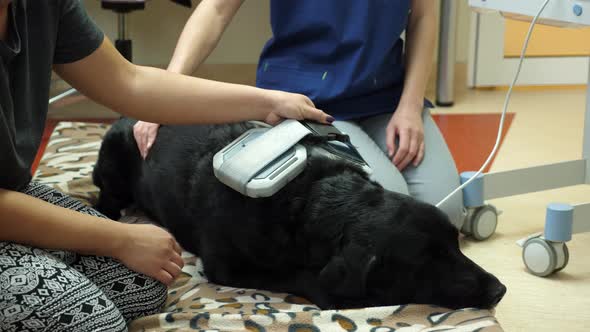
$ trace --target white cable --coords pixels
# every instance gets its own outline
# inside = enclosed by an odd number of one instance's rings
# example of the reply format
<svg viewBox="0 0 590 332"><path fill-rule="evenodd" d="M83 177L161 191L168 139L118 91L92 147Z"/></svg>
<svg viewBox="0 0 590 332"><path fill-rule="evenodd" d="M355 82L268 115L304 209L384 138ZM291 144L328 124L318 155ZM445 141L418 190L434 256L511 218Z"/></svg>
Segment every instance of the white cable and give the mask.
<svg viewBox="0 0 590 332"><path fill-rule="evenodd" d="M518 79L525 56L528 45L534 26L550 0L545 0L539 11L532 21L527 34L520 57L520 59L516 73L507 93L501 117L496 141L493 149L489 156L478 172L467 181L457 188L438 203L435 205L439 207L450 198L465 187L481 174L493 158L496 153L499 146L506 113L514 85L515 85Z"/></svg>
<svg viewBox="0 0 590 332"><path fill-rule="evenodd" d="M69 96L77 93L78 92L76 89L72 88L68 90L50 99L49 98L49 103L48 103L50 106L56 102Z"/></svg>
<svg viewBox="0 0 590 332"><path fill-rule="evenodd" d="M271 128L272 126L264 122L260 121L253 120L248 122L256 126L261 127L267 128Z"/></svg>

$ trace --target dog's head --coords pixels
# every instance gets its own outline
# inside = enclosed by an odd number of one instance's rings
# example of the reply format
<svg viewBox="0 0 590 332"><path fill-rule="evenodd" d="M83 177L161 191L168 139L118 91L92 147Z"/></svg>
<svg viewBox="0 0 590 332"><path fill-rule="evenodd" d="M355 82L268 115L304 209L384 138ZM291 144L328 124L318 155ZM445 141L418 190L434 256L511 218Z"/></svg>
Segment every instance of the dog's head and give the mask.
<svg viewBox="0 0 590 332"><path fill-rule="evenodd" d="M310 249L311 257L325 256L324 265L320 267L319 278L323 289L328 295L331 307L363 307L414 303L438 305L449 308L493 308L502 298L507 289L500 281L468 258L460 251L458 231L450 222L445 214L434 206L420 202L407 196L383 190L379 185L367 180L365 176L352 170L339 169L337 175L331 175L315 182L310 199L312 208L308 217L314 221L307 225L309 234L320 234L328 245Z"/></svg>
<svg viewBox="0 0 590 332"><path fill-rule="evenodd" d="M506 292L506 288L499 280L472 261L461 252L458 241L458 231L441 211L434 207L404 197L401 203L394 209L384 208L381 220L371 223L361 223L356 227L349 227L347 238L339 253L333 256L320 273L320 279L336 303L359 307L413 303L432 304L454 309L467 307L492 308L500 301Z"/></svg>
<svg viewBox="0 0 590 332"><path fill-rule="evenodd" d="M114 123L104 136L97 161L94 168L92 176L94 185L100 189L100 193L97 201L94 207L100 212L112 219L117 220L120 216L120 210L128 205L132 202L132 191L131 180L135 175L133 166L139 162L139 153L132 136L132 129L133 119L122 118Z"/></svg>
<svg viewBox="0 0 590 332"><path fill-rule="evenodd" d="M381 258L370 271L367 285L369 294L380 294L383 287L387 289L384 295L384 300L393 299L403 299L407 303L417 303L434 304L455 309L468 307L493 308L504 296L506 288L496 277L486 271L463 254L459 246L458 231L450 222L445 214L435 207L408 199L400 207L401 209L390 223L398 223L402 219L401 227L391 228L379 237L376 247L377 256ZM388 288L388 276L392 276L393 286Z"/></svg>

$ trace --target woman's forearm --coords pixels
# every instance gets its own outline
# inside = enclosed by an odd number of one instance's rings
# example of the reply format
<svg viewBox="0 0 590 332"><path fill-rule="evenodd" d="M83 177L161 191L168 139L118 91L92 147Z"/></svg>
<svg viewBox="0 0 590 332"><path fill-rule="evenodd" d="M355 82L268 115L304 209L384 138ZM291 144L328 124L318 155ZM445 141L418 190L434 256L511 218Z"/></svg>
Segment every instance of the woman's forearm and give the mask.
<svg viewBox="0 0 590 332"><path fill-rule="evenodd" d="M202 63L216 47L223 33L231 20L243 2L243 0L203 0L198 6L187 22L179 39L172 58L168 68L169 71L186 75L191 75Z"/></svg>
<svg viewBox="0 0 590 332"><path fill-rule="evenodd" d="M265 121L275 124L283 118L310 119L325 123L332 120L328 115L316 109L311 101L306 96L277 91L267 90L249 86L218 82L186 76L159 69L139 66L130 63L124 59L106 38L99 48L87 57L72 63L53 66L57 73L74 87L91 99L121 114L141 120L163 124L210 124L257 120Z"/></svg>
<svg viewBox="0 0 590 332"><path fill-rule="evenodd" d="M436 27L435 22L435 13L431 2L423 0L414 0L406 34L406 74L401 103L422 104L424 97L426 88L432 67L432 60L435 48Z"/></svg>
<svg viewBox="0 0 590 332"><path fill-rule="evenodd" d="M146 121L164 124L197 123L225 123L252 120L264 120L275 106L275 101L272 97L274 92L249 86L225 83L185 76L149 67L138 67L128 98L120 98L118 104L112 105L114 110L126 115ZM195 118L187 122L187 117Z"/></svg>
<svg viewBox="0 0 590 332"><path fill-rule="evenodd" d="M173 73L160 69L135 65L124 60L109 41L105 40L95 52L86 58L70 64L54 66L59 75L84 94L99 103L123 115L145 121L166 124L188 124L234 122L248 120L264 120L275 106L275 92L249 86L217 82Z"/></svg>
<svg viewBox="0 0 590 332"><path fill-rule="evenodd" d="M22 193L8 190L0 189L0 241L5 241L43 248L68 250L84 254L90 254L108 256L112 256L125 240L120 224L112 221L84 214L54 205Z"/></svg>

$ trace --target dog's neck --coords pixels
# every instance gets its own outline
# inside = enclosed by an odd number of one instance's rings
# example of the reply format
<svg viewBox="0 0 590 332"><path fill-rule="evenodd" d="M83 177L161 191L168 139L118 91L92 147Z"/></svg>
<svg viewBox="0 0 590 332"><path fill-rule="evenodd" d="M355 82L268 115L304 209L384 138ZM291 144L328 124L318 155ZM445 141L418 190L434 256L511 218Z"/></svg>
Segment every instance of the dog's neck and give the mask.
<svg viewBox="0 0 590 332"><path fill-rule="evenodd" d="M323 156L311 154L306 170L281 193L289 202L289 215L294 217L294 226L302 236L301 242L296 240L299 247L305 252L305 260L312 265L320 268L324 266L331 257L340 251L343 243L347 242L352 225L358 225L371 222L363 213L385 206L382 202L386 199L387 192L379 185L369 179L367 174L357 166Z"/></svg>

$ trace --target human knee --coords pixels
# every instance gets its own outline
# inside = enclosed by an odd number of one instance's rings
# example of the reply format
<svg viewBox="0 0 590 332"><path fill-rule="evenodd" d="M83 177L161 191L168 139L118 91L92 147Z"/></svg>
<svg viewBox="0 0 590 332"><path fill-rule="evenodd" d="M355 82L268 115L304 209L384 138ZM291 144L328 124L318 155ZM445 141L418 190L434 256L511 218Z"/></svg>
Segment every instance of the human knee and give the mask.
<svg viewBox="0 0 590 332"><path fill-rule="evenodd" d="M167 298L168 291L168 287L164 284L152 278L148 278L148 283L146 288L145 286L144 294L148 294L150 295L145 297L148 299L151 298L154 300L146 302L145 311L145 315L149 315L159 313L161 312L163 308Z"/></svg>
<svg viewBox="0 0 590 332"><path fill-rule="evenodd" d="M0 281L10 279L12 286L3 290L6 296L0 299L0 330L9 331L127 331L125 320L115 305L97 287L86 280L75 282L65 273L50 277L36 274L31 270L26 271L17 269L5 269L0 276Z"/></svg>
<svg viewBox="0 0 590 332"><path fill-rule="evenodd" d="M393 175L394 173L392 172L388 174L384 174L374 173L371 175L371 179L379 184L386 190L398 193L405 195L410 195L407 185L401 176L397 177Z"/></svg>
<svg viewBox="0 0 590 332"><path fill-rule="evenodd" d="M167 294L168 290L166 285L154 279L147 277L138 275L139 279L135 280L142 280L139 287L135 287L116 296L112 296L112 300L121 312L124 318L128 323L133 320L150 315L161 313L167 298Z"/></svg>
<svg viewBox="0 0 590 332"><path fill-rule="evenodd" d="M46 310L29 308L23 303L11 303L9 308L1 308L5 304L0 302L0 309L4 309L0 321L0 331L50 331L59 332L82 331L127 332L127 326L120 312L113 306L97 314L80 311L79 310L88 310L83 307L79 307L78 312L66 312L60 315L53 315ZM15 315L16 310L27 315L15 320L10 318ZM55 307L58 310L63 308ZM12 314L9 310L13 310Z"/></svg>
<svg viewBox="0 0 590 332"><path fill-rule="evenodd" d="M381 185L384 189L408 195L409 192L407 184L400 172L386 155L376 140L369 136L367 132L356 123L348 121L338 121L333 124L339 129L350 136L351 141L370 168L372 172L370 176L371 179Z"/></svg>
<svg viewBox="0 0 590 332"><path fill-rule="evenodd" d="M448 217L450 221L456 228L460 230L463 226L466 216L465 210L462 199L462 195L458 192L457 196L450 199L442 205L441 204L440 208Z"/></svg>

